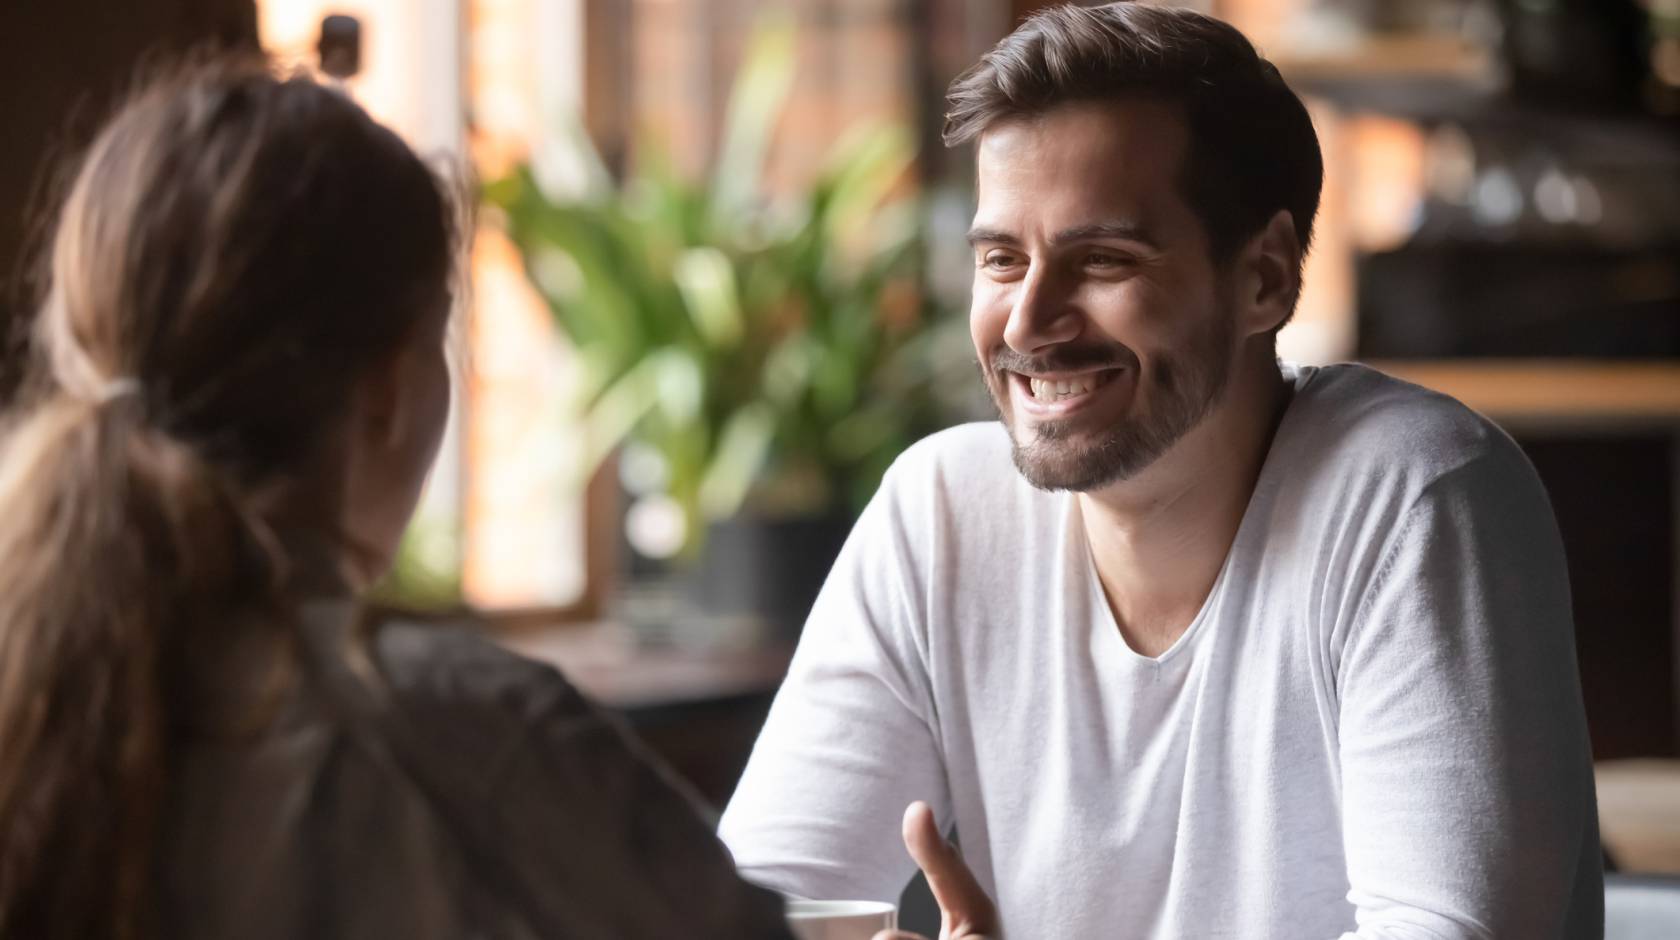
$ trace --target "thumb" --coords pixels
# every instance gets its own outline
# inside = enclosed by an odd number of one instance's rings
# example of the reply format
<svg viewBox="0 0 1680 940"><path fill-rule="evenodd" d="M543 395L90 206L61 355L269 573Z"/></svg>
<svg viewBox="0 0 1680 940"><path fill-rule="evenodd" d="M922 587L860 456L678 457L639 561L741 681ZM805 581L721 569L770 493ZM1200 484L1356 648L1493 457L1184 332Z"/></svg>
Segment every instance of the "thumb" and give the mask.
<svg viewBox="0 0 1680 940"><path fill-rule="evenodd" d="M907 807L903 822L903 837L909 853L923 872L942 913L943 924L942 937L957 938L994 932L997 927L995 909L991 900L980 886L954 846L939 833L932 809L918 800Z"/></svg>

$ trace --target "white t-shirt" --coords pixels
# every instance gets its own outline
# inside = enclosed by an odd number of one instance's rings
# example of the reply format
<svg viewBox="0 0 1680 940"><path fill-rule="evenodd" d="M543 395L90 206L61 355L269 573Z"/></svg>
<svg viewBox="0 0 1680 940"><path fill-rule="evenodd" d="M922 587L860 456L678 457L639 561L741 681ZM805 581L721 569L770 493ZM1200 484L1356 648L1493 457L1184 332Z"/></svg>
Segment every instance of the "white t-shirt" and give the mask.
<svg viewBox="0 0 1680 940"><path fill-rule="evenodd" d="M1074 497L1035 490L1016 474L1000 424L965 425L927 438L900 458L852 534L808 621L796 658L720 829L746 877L791 895L895 900L914 870L897 831L906 804L927 799L996 903L1009 938L1543 939L1601 937L1603 889L1593 784L1561 544L1543 488L1517 446L1459 403L1358 366L1285 369L1295 389L1228 557L1202 610L1180 640L1155 660L1135 654L1122 640L1098 582Z"/></svg>

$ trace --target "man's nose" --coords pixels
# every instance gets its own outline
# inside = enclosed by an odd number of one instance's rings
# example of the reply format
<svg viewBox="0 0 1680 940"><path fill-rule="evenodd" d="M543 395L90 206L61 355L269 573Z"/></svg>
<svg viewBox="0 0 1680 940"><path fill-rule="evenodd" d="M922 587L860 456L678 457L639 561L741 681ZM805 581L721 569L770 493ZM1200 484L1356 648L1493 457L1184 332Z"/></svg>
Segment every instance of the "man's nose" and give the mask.
<svg viewBox="0 0 1680 940"><path fill-rule="evenodd" d="M1034 265L1023 281L1010 312L1003 336L1005 343L1017 353L1032 355L1048 347L1068 342L1076 338L1082 330L1083 318L1070 300L1064 286L1057 283L1055 278L1041 266Z"/></svg>

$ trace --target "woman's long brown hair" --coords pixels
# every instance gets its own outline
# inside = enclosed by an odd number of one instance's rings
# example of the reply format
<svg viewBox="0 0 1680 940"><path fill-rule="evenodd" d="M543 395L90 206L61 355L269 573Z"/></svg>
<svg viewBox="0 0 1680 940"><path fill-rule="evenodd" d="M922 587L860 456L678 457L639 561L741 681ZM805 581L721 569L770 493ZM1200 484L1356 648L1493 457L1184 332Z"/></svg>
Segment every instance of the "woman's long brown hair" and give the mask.
<svg viewBox="0 0 1680 940"><path fill-rule="evenodd" d="M0 937L144 937L157 929L153 902L162 807L168 790L172 734L182 718L177 679L188 655L241 623L279 624L288 594L291 537L265 501L315 455L366 370L408 341L422 316L448 301L454 237L450 202L437 180L404 144L338 92L305 78L278 79L259 65L222 63L177 76L142 92L118 114L90 150L59 215L36 333L40 380L5 428L0 447Z"/></svg>

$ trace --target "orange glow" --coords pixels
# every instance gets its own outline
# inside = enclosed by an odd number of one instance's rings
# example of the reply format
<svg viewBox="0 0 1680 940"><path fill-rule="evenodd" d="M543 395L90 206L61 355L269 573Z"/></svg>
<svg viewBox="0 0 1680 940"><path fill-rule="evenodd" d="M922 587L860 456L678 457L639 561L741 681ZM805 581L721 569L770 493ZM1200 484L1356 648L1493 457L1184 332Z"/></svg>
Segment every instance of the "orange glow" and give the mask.
<svg viewBox="0 0 1680 940"><path fill-rule="evenodd" d="M585 588L583 516L573 442L580 439L568 410L570 357L542 301L526 279L517 248L489 224L478 231L472 258L474 295L469 326L470 366L464 384L467 406L463 592L469 603L485 608L562 606L574 602ZM480 178L494 179L528 158L543 136L544 71L537 37L556 42L537 0L469 0L467 91L474 119L469 148Z"/></svg>
<svg viewBox="0 0 1680 940"><path fill-rule="evenodd" d="M1341 117L1334 108L1308 98L1307 102L1324 154L1325 174L1320 206L1314 227L1313 246L1305 264L1303 292L1293 320L1278 334L1278 352L1284 359L1305 364L1323 364L1351 357L1355 347L1355 271L1348 217L1351 188L1348 170L1350 142Z"/></svg>
<svg viewBox="0 0 1680 940"><path fill-rule="evenodd" d="M1413 233L1425 191L1425 156L1427 145L1425 132L1416 123L1371 115L1361 115L1350 122L1349 132L1352 144L1354 184L1351 188L1349 204L1350 223L1358 249L1366 252L1390 250L1399 246Z"/></svg>
<svg viewBox="0 0 1680 940"><path fill-rule="evenodd" d="M421 127L422 100L417 84L407 79L424 69L421 44L414 39L421 31L424 5L408 0L268 0L258 3L259 28L264 48L282 64L314 66L321 20L328 14L354 15L362 24L361 72L347 83L355 98L375 117L414 142Z"/></svg>
<svg viewBox="0 0 1680 940"><path fill-rule="evenodd" d="M470 411L466 446L469 471L465 512L466 539L463 590L470 602L483 607L523 607L565 604L583 591L581 503L575 489L566 485L576 468L565 408L570 357L558 341L544 305L525 278L516 248L499 232L486 228L479 232L472 257L475 295L469 330L472 365L465 382Z"/></svg>
<svg viewBox="0 0 1680 940"><path fill-rule="evenodd" d="M458 386L465 421L456 451L444 455L432 482L439 514L461 534L459 560L463 598L471 604L486 608L561 606L574 602L584 589L582 507L577 488L566 485L577 475L568 446L574 439L566 412L568 359L543 304L526 282L517 250L495 230L476 232L470 263L471 283L465 362ZM259 28L265 50L283 66L315 67L321 20L330 13L355 16L361 23L361 70L346 83L348 91L377 119L396 130L425 156L459 152L460 124L452 109L467 107L474 123L468 146L479 179L496 177L527 157L540 137L544 83L560 65L541 61L570 0L258 0ZM453 84L458 65L444 61L464 25L466 71L460 88Z"/></svg>

